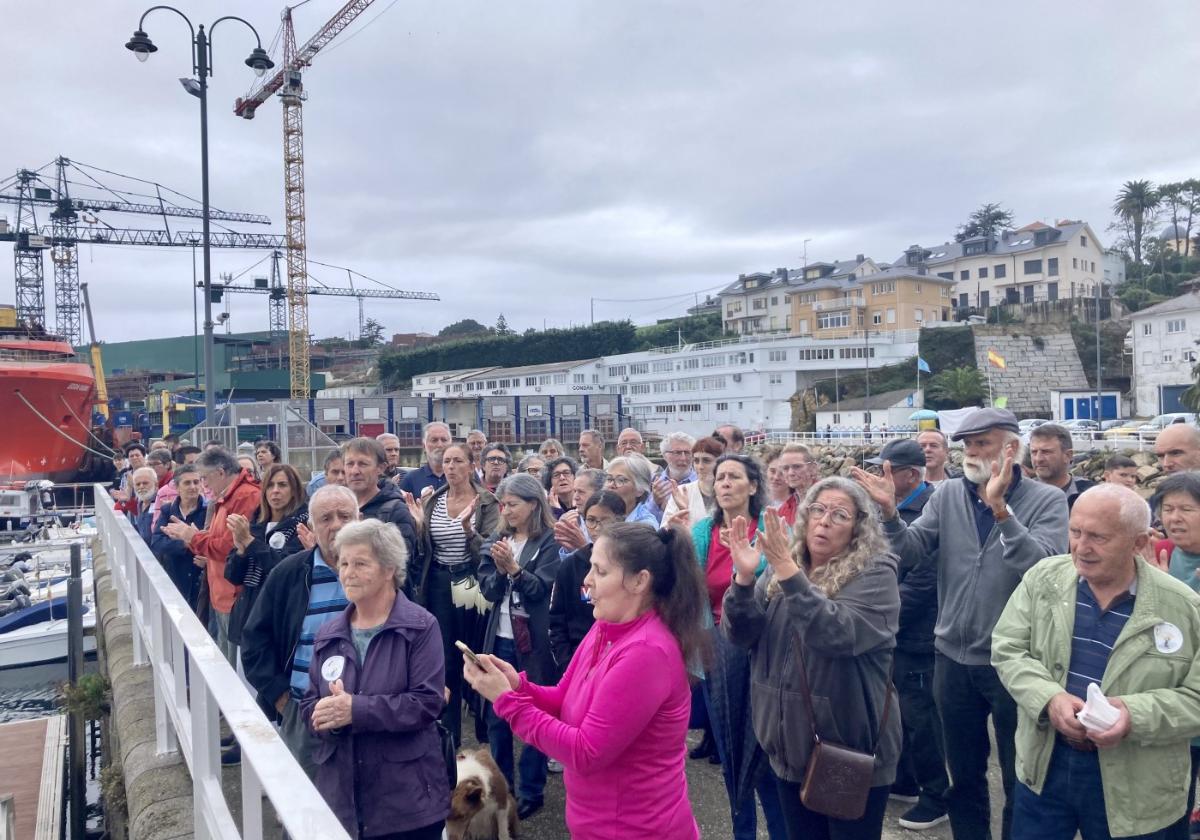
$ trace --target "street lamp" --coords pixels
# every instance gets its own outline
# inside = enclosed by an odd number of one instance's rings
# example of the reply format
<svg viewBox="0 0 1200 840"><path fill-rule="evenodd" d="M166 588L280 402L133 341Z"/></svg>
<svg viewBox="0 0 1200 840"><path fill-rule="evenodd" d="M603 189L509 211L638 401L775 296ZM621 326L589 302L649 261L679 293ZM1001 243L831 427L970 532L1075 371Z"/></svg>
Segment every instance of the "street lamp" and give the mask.
<svg viewBox="0 0 1200 840"><path fill-rule="evenodd" d="M207 78L212 75L211 62L212 55L210 35L217 25L226 20L236 20L246 25L255 36L257 44L245 62L260 77L275 65L261 46L261 39L254 27L242 18L235 16L224 16L211 23L207 34L202 24L196 30L186 15L171 5L155 5L142 14L137 28L125 46L143 63L158 49L144 30L144 21L151 12L162 9L175 12L186 22L192 35L193 59L193 71L196 75L195 86L184 84L186 88L200 99L202 194L202 238L204 305L204 355L206 419L215 423L214 345L211 292L210 219L207 112Z"/></svg>

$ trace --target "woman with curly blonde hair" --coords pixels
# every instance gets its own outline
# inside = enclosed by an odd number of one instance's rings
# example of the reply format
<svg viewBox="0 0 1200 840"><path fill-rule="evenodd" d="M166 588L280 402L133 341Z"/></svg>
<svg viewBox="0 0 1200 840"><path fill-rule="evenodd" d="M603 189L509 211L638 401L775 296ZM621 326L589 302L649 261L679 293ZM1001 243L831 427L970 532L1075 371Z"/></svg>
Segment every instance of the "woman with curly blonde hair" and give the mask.
<svg viewBox="0 0 1200 840"><path fill-rule="evenodd" d="M735 575L724 601L721 626L735 644L748 648L751 654L751 712L755 733L775 772L789 840L814 837L844 840L881 837L885 809L900 753L901 731L897 702L889 689L900 603L895 565L870 499L856 483L833 476L812 486L798 510L791 545L784 524L777 516L768 516L752 545L744 518L735 519L728 534ZM818 738L876 756L864 813L857 819L836 819L806 807L800 794L814 742L814 730ZM756 579L761 555L765 555L770 567Z"/></svg>

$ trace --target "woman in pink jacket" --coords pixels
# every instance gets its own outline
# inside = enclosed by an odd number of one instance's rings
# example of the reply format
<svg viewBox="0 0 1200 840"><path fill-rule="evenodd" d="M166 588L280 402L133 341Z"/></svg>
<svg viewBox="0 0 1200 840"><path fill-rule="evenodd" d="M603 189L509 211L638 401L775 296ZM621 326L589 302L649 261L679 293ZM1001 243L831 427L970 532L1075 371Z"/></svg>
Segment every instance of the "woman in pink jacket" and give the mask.
<svg viewBox="0 0 1200 840"><path fill-rule="evenodd" d="M507 721L518 736L564 766L567 826L572 840L626 840L631 837L652 837L656 840L697 840L699 832L688 801L685 767L686 735L691 699L688 664L696 671L704 656L704 584L689 536L680 527L654 531L638 523L615 523L595 540L590 571L584 581L592 600L596 622L582 642L557 686L536 686L498 657L478 656L479 664L464 661L464 675L476 691L494 703L495 712Z"/></svg>

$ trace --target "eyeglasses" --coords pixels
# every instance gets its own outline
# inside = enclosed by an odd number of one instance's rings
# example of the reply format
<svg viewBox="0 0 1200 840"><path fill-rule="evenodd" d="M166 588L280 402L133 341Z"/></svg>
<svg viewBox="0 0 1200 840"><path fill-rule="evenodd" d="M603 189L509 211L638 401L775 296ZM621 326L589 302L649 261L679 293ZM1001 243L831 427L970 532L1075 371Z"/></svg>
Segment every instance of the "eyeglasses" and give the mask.
<svg viewBox="0 0 1200 840"><path fill-rule="evenodd" d="M590 516L585 518L585 524L590 532L594 532L608 521L607 519L598 519Z"/></svg>
<svg viewBox="0 0 1200 840"><path fill-rule="evenodd" d="M633 483L632 479L625 476L618 476L610 475L605 478L605 484L611 484L615 486L626 486Z"/></svg>
<svg viewBox="0 0 1200 840"><path fill-rule="evenodd" d="M501 456L490 456L483 459L486 463L499 464L503 464L507 463L507 459Z"/></svg>
<svg viewBox="0 0 1200 840"><path fill-rule="evenodd" d="M689 456L692 454L690 450L669 450L664 452L664 456L679 456L677 457Z"/></svg>
<svg viewBox="0 0 1200 840"><path fill-rule="evenodd" d="M525 469L526 473L531 475L540 476L542 471L542 467L529 467Z"/></svg>
<svg viewBox="0 0 1200 840"><path fill-rule="evenodd" d="M560 469L556 470L551 474L552 478L556 478L573 477L574 473L569 469Z"/></svg>
<svg viewBox="0 0 1200 840"><path fill-rule="evenodd" d="M818 503L814 503L808 506L808 518L811 520L822 520L828 516L836 525L844 525L852 523L858 516L850 512L843 508L838 507L830 508Z"/></svg>

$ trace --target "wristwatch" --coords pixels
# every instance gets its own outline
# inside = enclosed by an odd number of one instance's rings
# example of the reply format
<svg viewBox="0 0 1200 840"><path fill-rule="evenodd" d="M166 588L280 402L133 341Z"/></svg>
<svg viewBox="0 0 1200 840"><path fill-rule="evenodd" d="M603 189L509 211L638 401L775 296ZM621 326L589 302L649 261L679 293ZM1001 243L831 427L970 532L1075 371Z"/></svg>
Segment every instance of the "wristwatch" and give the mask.
<svg viewBox="0 0 1200 840"><path fill-rule="evenodd" d="M997 523L1003 522L1014 515L1012 508L1007 504L1006 504L1003 511L999 514L995 514L995 519Z"/></svg>

